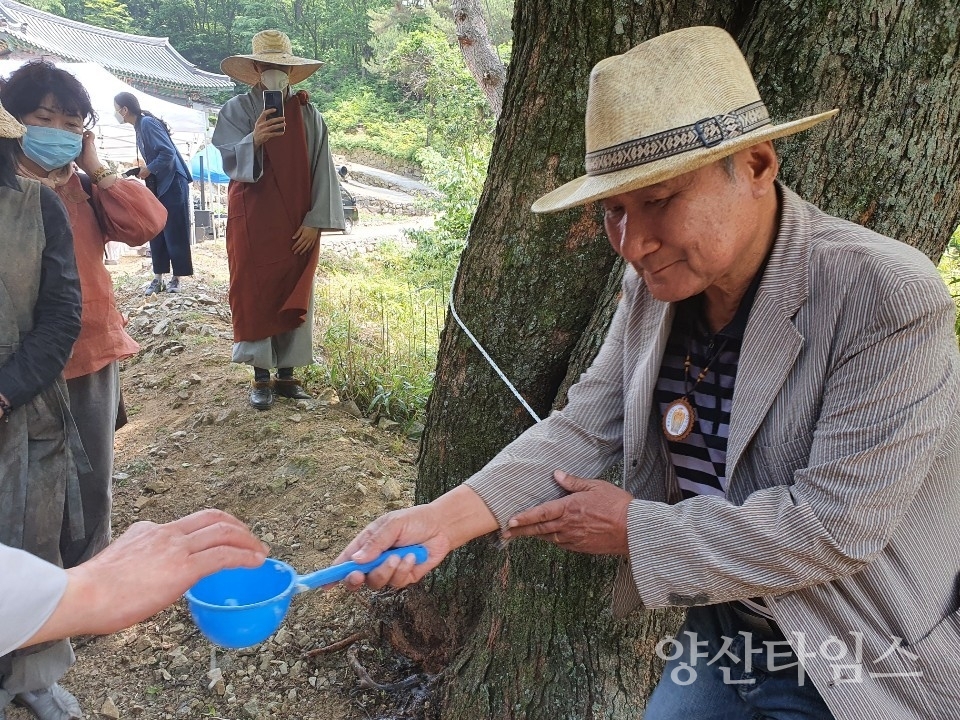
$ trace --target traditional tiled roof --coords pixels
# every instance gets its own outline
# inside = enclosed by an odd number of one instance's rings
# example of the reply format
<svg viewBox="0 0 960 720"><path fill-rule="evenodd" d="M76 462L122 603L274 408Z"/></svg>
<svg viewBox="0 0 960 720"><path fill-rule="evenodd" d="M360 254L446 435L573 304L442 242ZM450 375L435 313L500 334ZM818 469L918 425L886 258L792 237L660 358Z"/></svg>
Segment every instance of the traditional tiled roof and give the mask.
<svg viewBox="0 0 960 720"><path fill-rule="evenodd" d="M181 56L171 45L167 38L149 37L119 32L82 23L58 16L9 0L0 0L0 50L35 52L57 56L63 60L98 63L120 77L135 84L146 85L184 95L207 95L220 90L233 88L234 82L227 76L201 70Z"/></svg>

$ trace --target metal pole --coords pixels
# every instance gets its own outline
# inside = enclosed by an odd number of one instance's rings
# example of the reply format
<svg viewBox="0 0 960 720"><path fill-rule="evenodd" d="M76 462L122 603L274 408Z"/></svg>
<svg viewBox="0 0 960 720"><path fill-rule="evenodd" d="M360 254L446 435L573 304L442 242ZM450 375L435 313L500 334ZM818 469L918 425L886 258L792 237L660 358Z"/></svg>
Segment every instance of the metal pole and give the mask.
<svg viewBox="0 0 960 720"><path fill-rule="evenodd" d="M206 210L207 208L205 197L204 160L204 157L201 153L199 156L200 174L200 192L201 210Z"/></svg>

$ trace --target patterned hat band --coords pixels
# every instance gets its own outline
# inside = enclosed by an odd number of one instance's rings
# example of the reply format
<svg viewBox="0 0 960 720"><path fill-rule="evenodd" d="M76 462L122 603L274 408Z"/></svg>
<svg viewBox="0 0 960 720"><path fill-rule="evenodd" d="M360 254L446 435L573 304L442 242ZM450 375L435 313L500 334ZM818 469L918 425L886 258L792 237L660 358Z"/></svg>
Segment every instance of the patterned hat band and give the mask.
<svg viewBox="0 0 960 720"><path fill-rule="evenodd" d="M635 167L693 150L712 147L723 141L743 135L770 123L769 114L763 102L758 100L726 114L705 118L689 125L683 126L600 150L588 153L585 160L587 175L595 176Z"/></svg>

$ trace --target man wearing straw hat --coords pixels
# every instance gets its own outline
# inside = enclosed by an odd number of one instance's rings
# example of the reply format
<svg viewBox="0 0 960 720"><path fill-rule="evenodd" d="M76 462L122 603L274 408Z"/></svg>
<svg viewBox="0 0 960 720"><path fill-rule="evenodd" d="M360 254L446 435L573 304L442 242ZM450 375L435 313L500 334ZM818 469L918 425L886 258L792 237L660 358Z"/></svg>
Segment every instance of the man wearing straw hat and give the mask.
<svg viewBox="0 0 960 720"><path fill-rule="evenodd" d="M272 406L275 394L290 398L310 398L292 374L295 367L312 364L313 284L321 231L343 230L344 220L339 186L323 119L303 90L293 94L289 87L311 76L323 63L294 56L289 38L279 30L265 30L252 37L253 54L228 57L221 64L222 71L234 79L251 86L251 90L228 101L221 110L212 140L221 153L225 172L230 178L226 235L230 277L229 295L234 332L233 361L254 366L250 405L261 411ZM283 92L283 116L277 117L275 108L264 108L264 90ZM270 368L277 368L276 377L270 378Z"/></svg>
<svg viewBox="0 0 960 720"><path fill-rule="evenodd" d="M591 76L586 118L587 174L538 199L533 211L548 212L599 201L612 247L627 261L622 298L599 356L569 394L568 405L525 433L464 484L423 506L393 512L373 522L339 556L363 562L390 546L425 543L431 559L415 567L409 558L348 579L350 585L400 586L419 580L452 549L494 530L504 539L533 535L569 550L621 557L613 595L613 613L620 618L636 608L689 607L683 632L657 644L657 654L669 662L647 706L646 720L955 717L960 703L960 532L960 356L954 331L955 306L934 266L917 250L815 209L777 181L778 161L771 141L828 120L835 110L777 125L769 117L735 40L719 28L699 27L670 32L597 64ZM619 461L624 464L623 487L595 479Z"/></svg>

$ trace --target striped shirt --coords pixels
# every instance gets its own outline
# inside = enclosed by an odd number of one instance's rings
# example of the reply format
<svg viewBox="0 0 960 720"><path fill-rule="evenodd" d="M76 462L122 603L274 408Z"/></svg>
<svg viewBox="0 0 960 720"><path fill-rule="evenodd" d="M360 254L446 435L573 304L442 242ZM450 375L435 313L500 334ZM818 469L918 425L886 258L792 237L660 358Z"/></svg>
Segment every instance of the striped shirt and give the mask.
<svg viewBox="0 0 960 720"><path fill-rule="evenodd" d="M679 398L686 397L696 414L690 434L682 440L666 440L683 499L703 495L725 497L727 488L726 456L731 408L739 358L744 333L763 272L762 267L747 290L733 319L717 333L711 333L704 319L702 294L680 302L663 359L654 396L662 418L670 404ZM749 613L773 619L761 598L740 601ZM705 367L706 372L701 380L696 382ZM685 367L688 355L690 366Z"/></svg>
<svg viewBox="0 0 960 720"><path fill-rule="evenodd" d="M705 495L725 496L727 486L726 455L731 407L742 339L762 274L761 268L745 294L733 319L717 333L711 333L704 320L702 294L680 302L662 362L654 396L661 418L670 404L679 398L686 397L696 414L690 434L682 440L667 440L668 446L683 498ZM684 368L688 355L690 359L690 368ZM697 382L705 367L708 372Z"/></svg>

